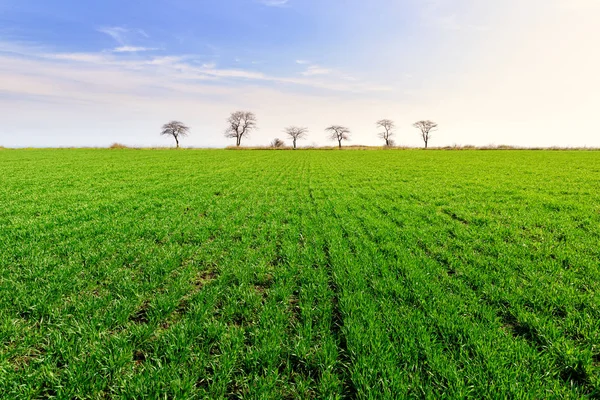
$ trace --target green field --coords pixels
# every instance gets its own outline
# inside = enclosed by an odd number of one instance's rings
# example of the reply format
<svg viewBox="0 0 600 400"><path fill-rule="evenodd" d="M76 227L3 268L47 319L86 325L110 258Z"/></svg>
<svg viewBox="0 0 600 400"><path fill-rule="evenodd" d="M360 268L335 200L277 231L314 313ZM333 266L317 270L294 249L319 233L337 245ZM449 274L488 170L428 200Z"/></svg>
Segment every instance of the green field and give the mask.
<svg viewBox="0 0 600 400"><path fill-rule="evenodd" d="M568 151L315 151L135 150L0 150L0 398L246 398L250 399L337 398L598 398L600 394L600 152Z"/></svg>

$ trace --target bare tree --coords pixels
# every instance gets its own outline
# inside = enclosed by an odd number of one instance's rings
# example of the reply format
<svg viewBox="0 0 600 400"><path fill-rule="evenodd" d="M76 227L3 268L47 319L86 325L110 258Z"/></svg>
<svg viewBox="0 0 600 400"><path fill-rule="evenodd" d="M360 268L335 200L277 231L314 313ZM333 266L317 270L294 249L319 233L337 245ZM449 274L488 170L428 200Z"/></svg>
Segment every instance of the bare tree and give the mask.
<svg viewBox="0 0 600 400"><path fill-rule="evenodd" d="M173 136L176 142L176 147L179 148L179 138L187 136L190 130L190 128L185 125L181 122L177 121L172 121L162 126L161 135Z"/></svg>
<svg viewBox="0 0 600 400"><path fill-rule="evenodd" d="M276 148L281 148L285 146L285 144L281 139L277 138L276 138L270 143L271 147Z"/></svg>
<svg viewBox="0 0 600 400"><path fill-rule="evenodd" d="M419 121L413 124L414 127L420 130L422 139L424 140L425 147L427 150L429 140L430 140L432 131L436 131L438 127L438 124L432 121L428 120L422 120L424 121Z"/></svg>
<svg viewBox="0 0 600 400"><path fill-rule="evenodd" d="M394 136L395 125L393 121L388 119L383 119L376 123L376 127L384 130L377 135L385 141L385 146L391 146L392 140L392 136Z"/></svg>
<svg viewBox="0 0 600 400"><path fill-rule="evenodd" d="M245 111L239 111L231 113L231 114L227 121L229 125L225 132L225 136L229 138L236 138L236 146L240 146L242 138L248 136L253 130L257 129L256 121L256 117L254 113Z"/></svg>
<svg viewBox="0 0 600 400"><path fill-rule="evenodd" d="M329 134L329 139L338 141L338 145L341 150L343 140L349 140L349 138L350 130L347 128L342 126L334 125L325 129Z"/></svg>
<svg viewBox="0 0 600 400"><path fill-rule="evenodd" d="M293 148L295 149L297 148L296 143L298 139L302 139L305 138L308 132L308 129L304 127L300 127L292 126L291 127L287 127L284 131L293 142Z"/></svg>

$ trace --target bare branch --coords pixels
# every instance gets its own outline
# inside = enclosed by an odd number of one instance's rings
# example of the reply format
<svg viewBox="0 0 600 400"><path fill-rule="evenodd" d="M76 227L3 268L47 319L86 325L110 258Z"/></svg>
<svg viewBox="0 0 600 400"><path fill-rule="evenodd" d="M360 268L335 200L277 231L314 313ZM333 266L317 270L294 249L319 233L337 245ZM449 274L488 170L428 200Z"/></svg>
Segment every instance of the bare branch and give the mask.
<svg viewBox="0 0 600 400"><path fill-rule="evenodd" d="M243 111L236 111L238 112L233 112L227 120L229 126L228 127L225 132L225 136L229 138L236 138L236 146L240 146L243 137L247 137L251 132L257 129L256 118L255 114L251 112Z"/></svg>
<svg viewBox="0 0 600 400"><path fill-rule="evenodd" d="M298 139L303 139L306 137L308 132L308 128L304 127L291 126L286 128L285 127L284 131L288 137L292 139L293 143L293 148L296 149L296 143Z"/></svg>
<svg viewBox="0 0 600 400"><path fill-rule="evenodd" d="M376 123L377 128L383 129L383 132L378 133L378 136L384 140L387 147L391 146L392 140L391 138L395 135L395 123L391 120L387 119L383 119Z"/></svg>
<svg viewBox="0 0 600 400"><path fill-rule="evenodd" d="M329 133L329 140L337 140L339 148L342 148L342 140L349 140L350 136L350 130L345 127L337 125L332 125L324 130Z"/></svg>
<svg viewBox="0 0 600 400"><path fill-rule="evenodd" d="M431 132L436 131L438 127L438 124L432 121L428 120L423 120L417 122L413 124L414 127L420 130L421 136L424 141L425 147L426 148L428 147L428 143L431 138Z"/></svg>
<svg viewBox="0 0 600 400"><path fill-rule="evenodd" d="M164 124L162 128L161 135L173 136L176 142L176 147L179 148L179 138L187 136L189 134L190 128L185 125L179 121L171 121L170 123Z"/></svg>

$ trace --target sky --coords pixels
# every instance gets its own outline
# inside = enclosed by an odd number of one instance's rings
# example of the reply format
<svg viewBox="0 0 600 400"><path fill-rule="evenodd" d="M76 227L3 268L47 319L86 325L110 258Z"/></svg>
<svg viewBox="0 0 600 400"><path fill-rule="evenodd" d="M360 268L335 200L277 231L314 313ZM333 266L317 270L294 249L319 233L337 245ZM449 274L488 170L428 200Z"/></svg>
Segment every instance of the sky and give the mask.
<svg viewBox="0 0 600 400"><path fill-rule="evenodd" d="M224 147L235 143L223 135L230 112L244 109L256 113L259 128L242 145L266 145L276 137L286 140L283 129L291 124L309 128L309 135L300 145L335 145L326 138L325 127L335 124L347 126L352 132L348 144L381 145L375 122L384 118L396 121L396 144L410 146L423 145L413 122L427 118L440 124L429 146L464 145L571 146L600 146L600 0L114 0L92 1L70 0L0 0L0 147L30 147L107 146L115 142L133 146L171 146L174 140L159 135L161 126L172 119L179 120L191 127L190 135L181 142L183 147Z"/></svg>

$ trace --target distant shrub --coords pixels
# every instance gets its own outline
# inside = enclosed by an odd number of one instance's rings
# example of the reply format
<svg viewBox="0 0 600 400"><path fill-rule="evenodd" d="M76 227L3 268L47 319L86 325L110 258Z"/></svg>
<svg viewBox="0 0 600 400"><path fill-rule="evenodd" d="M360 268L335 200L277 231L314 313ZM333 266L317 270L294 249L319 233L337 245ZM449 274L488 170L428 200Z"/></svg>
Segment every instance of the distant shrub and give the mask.
<svg viewBox="0 0 600 400"><path fill-rule="evenodd" d="M275 148L282 148L286 145L285 144L281 139L277 138L276 138L271 142L270 147Z"/></svg>
<svg viewBox="0 0 600 400"><path fill-rule="evenodd" d="M478 147L479 150L513 150L520 149L519 147L507 145L499 145L491 144L489 145Z"/></svg>
<svg viewBox="0 0 600 400"><path fill-rule="evenodd" d="M127 146L119 143L114 143L108 148L113 149L124 149L128 148Z"/></svg>

